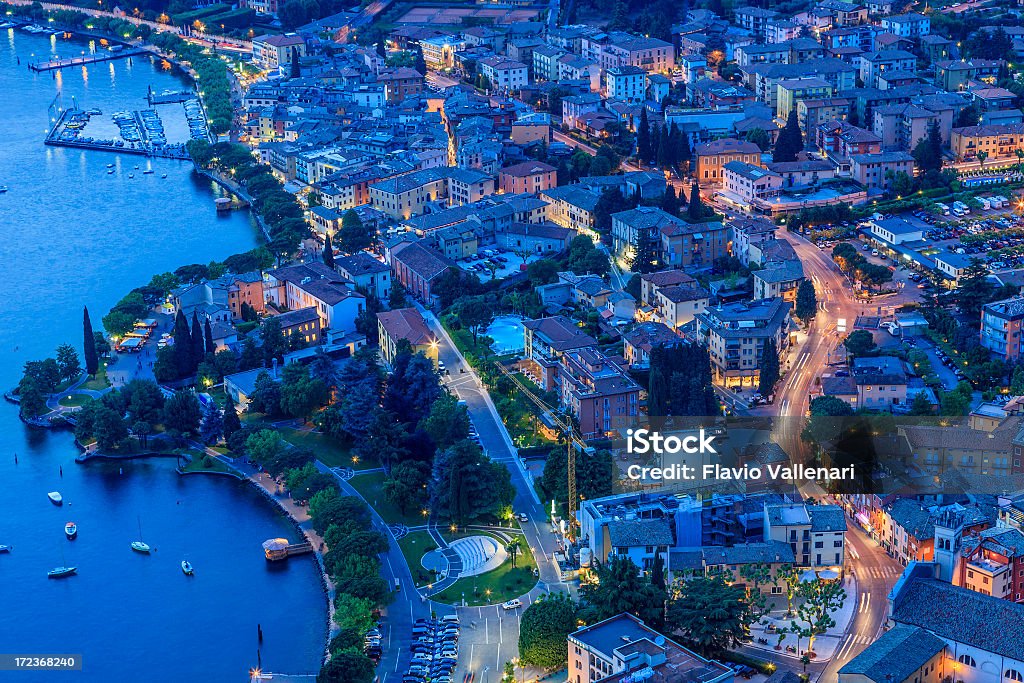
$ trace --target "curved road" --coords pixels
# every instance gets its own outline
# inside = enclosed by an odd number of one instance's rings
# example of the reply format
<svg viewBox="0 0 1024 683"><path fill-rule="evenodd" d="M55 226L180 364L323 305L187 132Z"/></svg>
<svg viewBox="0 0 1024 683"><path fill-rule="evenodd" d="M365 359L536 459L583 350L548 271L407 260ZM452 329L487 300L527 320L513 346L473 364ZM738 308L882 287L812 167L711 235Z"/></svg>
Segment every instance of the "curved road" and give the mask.
<svg viewBox="0 0 1024 683"><path fill-rule="evenodd" d="M798 234L783 231L780 235L793 246L803 265L805 273L815 285L819 309L805 339L790 359L790 369L776 394L775 404L779 418L775 427L775 439L795 461L806 461L808 454L800 435L814 382L827 367L830 355L839 345L844 334L838 328L839 319L846 319L846 332L852 331L858 314L868 306L855 300L851 283L840 271L829 255ZM848 520L846 567L857 579L857 604L853 619L834 656L822 669L818 683L836 683L839 669L878 637L887 616L887 595L904 568L862 532L853 520ZM802 488L804 496L820 498L825 494L815 483Z"/></svg>

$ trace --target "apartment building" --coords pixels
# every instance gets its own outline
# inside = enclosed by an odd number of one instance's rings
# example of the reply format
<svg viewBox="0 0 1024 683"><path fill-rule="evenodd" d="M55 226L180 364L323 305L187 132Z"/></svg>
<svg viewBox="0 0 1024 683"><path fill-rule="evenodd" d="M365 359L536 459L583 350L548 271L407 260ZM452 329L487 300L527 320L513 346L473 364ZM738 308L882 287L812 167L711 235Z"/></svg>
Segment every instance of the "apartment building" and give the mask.
<svg viewBox="0 0 1024 683"><path fill-rule="evenodd" d="M447 178L445 173L436 169L426 169L384 180L369 185L369 193L372 206L395 219L402 220L423 213L428 203L442 199L447 191Z"/></svg>
<svg viewBox="0 0 1024 683"><path fill-rule="evenodd" d="M1024 345L1024 337L1021 333L1024 320L1024 298L1016 297L990 303L983 306L981 315L980 344L1009 362L1020 358Z"/></svg>
<svg viewBox="0 0 1024 683"><path fill-rule="evenodd" d="M300 59L306 55L306 48L305 39L299 35L292 33L281 35L265 35L253 39L253 61L262 68L269 71L275 71L281 68L290 68L293 53L297 55Z"/></svg>
<svg viewBox="0 0 1024 683"><path fill-rule="evenodd" d="M913 54L904 50L892 49L869 52L859 56L859 75L865 87L872 88L879 87L879 78L892 72L903 72L914 73L916 69L917 57Z"/></svg>
<svg viewBox="0 0 1024 683"><path fill-rule="evenodd" d="M917 13L905 13L881 18L881 26L888 32L894 35L907 38L920 38L930 33L930 20L927 16Z"/></svg>
<svg viewBox="0 0 1024 683"><path fill-rule="evenodd" d="M581 435L586 439L598 437L634 425L639 414L639 397L641 388L628 374L627 368L594 348L586 347L566 350L561 357L559 396L562 407L577 419Z"/></svg>
<svg viewBox="0 0 1024 683"><path fill-rule="evenodd" d="M780 354L788 348L791 304L777 297L748 303L733 303L710 307L696 315L696 335L700 342L708 349L711 361L714 381L724 386L757 387L766 342L771 338Z"/></svg>
<svg viewBox="0 0 1024 683"><path fill-rule="evenodd" d="M391 281L391 271L387 264L382 262L368 253L363 251L350 255L335 257L335 268L343 277L352 282L357 289L371 293L380 301L387 301L390 295Z"/></svg>
<svg viewBox="0 0 1024 683"><path fill-rule="evenodd" d="M765 505L764 526L764 540L785 543L792 549L797 566L818 569L832 568L841 571L845 560L845 535L847 527L845 514L841 507L834 505L812 505L791 503L779 505Z"/></svg>
<svg viewBox="0 0 1024 683"><path fill-rule="evenodd" d="M719 195L724 201L734 204L743 209L749 209L757 199L768 199L778 194L784 184L782 176L761 166L739 161L729 161L722 167L723 188Z"/></svg>
<svg viewBox="0 0 1024 683"><path fill-rule="evenodd" d="M592 625L582 627L568 636L568 680L572 683L631 683L635 680L668 681L675 683L731 683L734 679L734 671L717 662L703 658L656 631L646 626L643 621L630 614L623 613Z"/></svg>
<svg viewBox="0 0 1024 683"><path fill-rule="evenodd" d="M521 194L519 193L536 194L557 186L557 168L543 162L529 161L502 168L499 174L499 188L502 193Z"/></svg>
<svg viewBox="0 0 1024 683"><path fill-rule="evenodd" d="M524 341L525 347L524 358L520 363L522 369L527 376L545 391L552 391L560 388L561 357L567 352L596 347L597 341L585 332L574 322L562 315L534 320L524 320Z"/></svg>
<svg viewBox="0 0 1024 683"><path fill-rule="evenodd" d="M950 147L958 161L967 161L976 160L978 153L984 151L987 155L986 163L1002 160L1016 159L1016 151L1024 146L1024 124L985 125L953 128L950 135Z"/></svg>
<svg viewBox="0 0 1024 683"><path fill-rule="evenodd" d="M610 99L623 101L629 103L640 103L646 98L646 72L639 67L626 65L610 68L605 71L604 86L606 96Z"/></svg>
<svg viewBox="0 0 1024 683"><path fill-rule="evenodd" d="M731 138L725 138L697 145L694 149L694 156L696 164L696 174L703 186L721 184L723 180L723 167L730 162L737 161L756 166L763 166L761 159L761 150L756 144Z"/></svg>
<svg viewBox="0 0 1024 683"><path fill-rule="evenodd" d="M394 279L403 285L407 292L428 306L433 303L432 285L441 277L451 269L459 267L449 258L421 241L404 244L401 248L392 250L390 259Z"/></svg>
<svg viewBox="0 0 1024 683"><path fill-rule="evenodd" d="M365 297L354 289L351 282L345 279L332 269L321 263L313 262L274 269L267 272L264 287L265 299L281 310L294 310L314 307L320 319L320 328L325 331L345 333L356 332L355 321L365 308Z"/></svg>
<svg viewBox="0 0 1024 683"><path fill-rule="evenodd" d="M396 356L399 342L403 341L408 342L414 354L421 353L433 361L436 367L438 359L438 342L422 315L414 308L403 308L377 313L379 349L385 364L392 365Z"/></svg>
<svg viewBox="0 0 1024 683"><path fill-rule="evenodd" d="M488 81L492 90L502 93L514 93L528 84L528 68L526 64L500 56L494 56L479 60L478 67L480 72Z"/></svg>

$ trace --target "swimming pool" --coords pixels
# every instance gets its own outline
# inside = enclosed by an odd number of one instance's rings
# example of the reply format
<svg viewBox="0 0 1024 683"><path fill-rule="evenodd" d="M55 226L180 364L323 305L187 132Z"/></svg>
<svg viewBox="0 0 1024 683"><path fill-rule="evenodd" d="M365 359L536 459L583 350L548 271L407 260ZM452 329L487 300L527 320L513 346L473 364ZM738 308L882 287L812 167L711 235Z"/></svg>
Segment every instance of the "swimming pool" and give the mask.
<svg viewBox="0 0 1024 683"><path fill-rule="evenodd" d="M521 320L518 316L506 315L495 318L484 333L495 341L491 346L494 352L500 354L514 353L523 351L525 347L524 334L525 330Z"/></svg>

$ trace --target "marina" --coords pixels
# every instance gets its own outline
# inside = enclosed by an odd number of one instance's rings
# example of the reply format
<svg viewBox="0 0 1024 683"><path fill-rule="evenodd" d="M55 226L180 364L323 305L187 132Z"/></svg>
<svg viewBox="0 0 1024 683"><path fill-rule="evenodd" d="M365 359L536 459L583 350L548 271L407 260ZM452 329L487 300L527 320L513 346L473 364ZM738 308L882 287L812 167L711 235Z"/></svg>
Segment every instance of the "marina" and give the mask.
<svg viewBox="0 0 1024 683"><path fill-rule="evenodd" d="M54 123L45 139L46 145L105 151L114 151L144 156L186 160L189 158L184 141L169 141L163 121L155 106L151 108L135 111L119 111L110 116L116 130L116 136L105 131L92 135L89 131L96 127L94 120L104 117L99 109L83 109L76 107L65 109L56 106ZM194 94L185 99L180 92L167 98L182 105L190 139L210 140L210 137L204 112ZM151 90L146 100L154 102Z"/></svg>

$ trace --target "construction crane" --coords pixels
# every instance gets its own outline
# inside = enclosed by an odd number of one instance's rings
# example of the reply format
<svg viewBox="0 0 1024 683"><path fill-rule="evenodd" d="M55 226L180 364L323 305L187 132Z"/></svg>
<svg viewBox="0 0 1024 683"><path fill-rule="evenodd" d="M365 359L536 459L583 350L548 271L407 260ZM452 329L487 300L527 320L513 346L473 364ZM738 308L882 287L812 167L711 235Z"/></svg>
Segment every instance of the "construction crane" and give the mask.
<svg viewBox="0 0 1024 683"><path fill-rule="evenodd" d="M576 539L576 528L577 524L576 515L578 503L576 467L576 451L591 455L595 450L586 444L572 422L564 417L534 394L518 377L502 364L498 363L497 367L542 413L547 415L549 420L565 435L567 447L568 523L568 536L570 543L574 543Z"/></svg>

